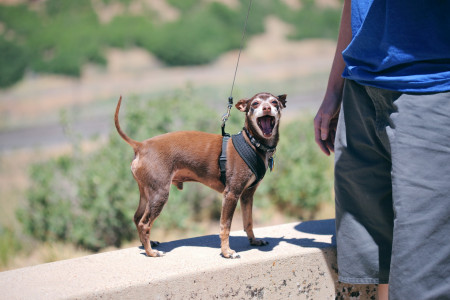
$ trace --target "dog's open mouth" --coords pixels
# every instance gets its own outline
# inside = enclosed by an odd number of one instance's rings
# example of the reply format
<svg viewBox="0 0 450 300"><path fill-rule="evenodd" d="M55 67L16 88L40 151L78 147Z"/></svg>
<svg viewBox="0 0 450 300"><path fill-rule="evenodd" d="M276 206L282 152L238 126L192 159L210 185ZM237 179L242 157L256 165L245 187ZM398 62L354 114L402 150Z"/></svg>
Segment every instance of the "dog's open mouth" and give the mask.
<svg viewBox="0 0 450 300"><path fill-rule="evenodd" d="M267 115L268 116L263 116L258 118L257 121L257 123L263 133L264 136L266 137L270 137L274 128L275 124L275 117Z"/></svg>

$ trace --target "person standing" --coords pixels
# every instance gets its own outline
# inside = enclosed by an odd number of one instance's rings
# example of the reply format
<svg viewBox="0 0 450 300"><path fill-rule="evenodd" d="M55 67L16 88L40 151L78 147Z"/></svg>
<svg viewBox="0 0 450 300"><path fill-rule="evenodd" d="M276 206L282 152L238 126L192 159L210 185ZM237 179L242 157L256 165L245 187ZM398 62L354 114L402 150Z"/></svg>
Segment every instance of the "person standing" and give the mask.
<svg viewBox="0 0 450 300"><path fill-rule="evenodd" d="M339 278L340 282L356 284L379 284L379 298L395 300L414 299L450 299L450 0L345 0L342 15L337 46L325 95L314 121L316 143L326 155L335 152L336 231Z"/></svg>

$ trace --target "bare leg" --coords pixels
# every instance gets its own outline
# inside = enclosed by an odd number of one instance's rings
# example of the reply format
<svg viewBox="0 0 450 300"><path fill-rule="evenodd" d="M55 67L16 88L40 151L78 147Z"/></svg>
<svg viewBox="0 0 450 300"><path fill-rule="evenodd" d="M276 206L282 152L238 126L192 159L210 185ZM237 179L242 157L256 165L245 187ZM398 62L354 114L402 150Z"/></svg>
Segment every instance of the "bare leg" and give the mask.
<svg viewBox="0 0 450 300"><path fill-rule="evenodd" d="M378 300L388 300L389 298L388 294L389 286L388 284L379 284L378 287Z"/></svg>

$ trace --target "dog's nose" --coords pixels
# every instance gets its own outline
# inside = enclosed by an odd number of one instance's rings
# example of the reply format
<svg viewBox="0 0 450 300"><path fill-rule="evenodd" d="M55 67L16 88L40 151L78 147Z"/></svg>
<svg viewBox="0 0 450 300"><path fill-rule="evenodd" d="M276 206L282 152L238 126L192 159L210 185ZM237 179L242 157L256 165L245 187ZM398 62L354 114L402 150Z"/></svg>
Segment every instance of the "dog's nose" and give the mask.
<svg viewBox="0 0 450 300"><path fill-rule="evenodd" d="M263 108L263 112L267 113L265 112L271 112L271 108L270 105L264 105Z"/></svg>

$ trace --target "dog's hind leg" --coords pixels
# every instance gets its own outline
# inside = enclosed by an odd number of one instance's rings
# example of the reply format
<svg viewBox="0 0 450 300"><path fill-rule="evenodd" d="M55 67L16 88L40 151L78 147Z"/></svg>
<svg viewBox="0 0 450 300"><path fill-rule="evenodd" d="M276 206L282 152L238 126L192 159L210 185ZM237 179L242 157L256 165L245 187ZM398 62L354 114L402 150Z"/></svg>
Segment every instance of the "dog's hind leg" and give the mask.
<svg viewBox="0 0 450 300"><path fill-rule="evenodd" d="M142 246L144 246L145 241L142 234L141 233L139 228L139 224L143 216L148 202L143 190L139 186L140 194L140 198L139 205L135 213L133 218L136 228L137 229ZM159 241L150 241L152 247L155 247L159 245Z"/></svg>
<svg viewBox="0 0 450 300"><path fill-rule="evenodd" d="M243 224L244 230L248 237L250 244L254 246L263 246L268 244L268 242L256 238L253 231L252 207L253 205L253 196L256 190L256 187L249 189L244 191L240 199L241 203L241 208L243 216Z"/></svg>
<svg viewBox="0 0 450 300"><path fill-rule="evenodd" d="M139 224L145 211L145 209L147 205L147 198L145 197L144 190L139 186L140 195L140 199L138 207L134 215L133 222L134 220L135 225L139 235L139 238L143 246L144 246L144 240L142 235L139 229Z"/></svg>
<svg viewBox="0 0 450 300"><path fill-rule="evenodd" d="M137 227L140 239L144 247L147 256L154 257L159 257L164 255L163 251L159 251L152 249L152 243L150 240L150 235L152 226L155 220L159 215L168 199L169 193L169 188L165 189L164 188L157 190L150 188L145 187L141 189L141 201L137 211L135 215L135 221L140 214L140 210L144 207L144 210L137 224ZM145 206L141 204L144 202Z"/></svg>

